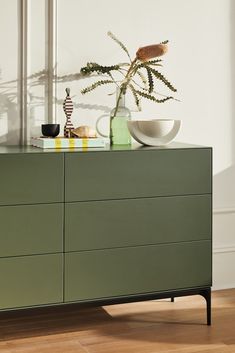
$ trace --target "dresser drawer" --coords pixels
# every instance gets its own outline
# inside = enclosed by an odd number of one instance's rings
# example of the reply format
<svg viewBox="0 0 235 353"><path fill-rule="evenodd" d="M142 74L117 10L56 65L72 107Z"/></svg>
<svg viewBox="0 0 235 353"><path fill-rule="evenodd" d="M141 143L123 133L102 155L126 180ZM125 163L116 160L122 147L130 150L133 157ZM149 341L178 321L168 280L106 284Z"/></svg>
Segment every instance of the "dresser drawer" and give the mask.
<svg viewBox="0 0 235 353"><path fill-rule="evenodd" d="M63 202L63 154L50 153L52 154L20 154L0 155L0 163L1 167L0 180L0 205L21 204L59 202Z"/></svg>
<svg viewBox="0 0 235 353"><path fill-rule="evenodd" d="M62 250L63 236L63 221L64 205L59 203L57 204L23 205L17 206L0 206L0 223L1 227L0 248L0 257L15 256L37 254L61 252Z"/></svg>
<svg viewBox="0 0 235 353"><path fill-rule="evenodd" d="M134 247L104 250L89 251L70 253L65 254L65 301L75 301L135 294L159 291L205 286L211 286L211 241L202 241L198 242Z"/></svg>
<svg viewBox="0 0 235 353"><path fill-rule="evenodd" d="M65 155L65 197L66 201L100 200L145 197L211 193L211 149L207 148L203 149L183 149L173 150L161 149L129 151L98 152L80 153L69 153Z"/></svg>
<svg viewBox="0 0 235 353"><path fill-rule="evenodd" d="M67 203L65 206L65 251L73 251L97 249L153 244L197 240L211 239L211 195L195 195L193 196L185 196L165 197L102 201Z"/></svg>
<svg viewBox="0 0 235 353"><path fill-rule="evenodd" d="M62 302L62 255L56 254L51 255L45 255L33 256L17 257L0 259L0 281L1 285L0 296L0 309L13 308L45 304Z"/></svg>

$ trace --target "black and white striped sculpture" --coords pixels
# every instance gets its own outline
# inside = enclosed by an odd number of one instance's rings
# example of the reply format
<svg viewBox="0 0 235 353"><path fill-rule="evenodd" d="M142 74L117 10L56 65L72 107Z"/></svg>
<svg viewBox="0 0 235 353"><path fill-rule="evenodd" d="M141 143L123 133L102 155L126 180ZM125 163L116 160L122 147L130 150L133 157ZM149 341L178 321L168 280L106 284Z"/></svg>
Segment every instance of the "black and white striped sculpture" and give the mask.
<svg viewBox="0 0 235 353"><path fill-rule="evenodd" d="M70 88L66 88L65 92L66 90L67 95L64 101L63 105L63 109L65 113L66 117L66 122L64 128L64 137L69 138L71 137L71 133L74 128L74 127L71 121L71 117L73 110L73 103L70 97Z"/></svg>

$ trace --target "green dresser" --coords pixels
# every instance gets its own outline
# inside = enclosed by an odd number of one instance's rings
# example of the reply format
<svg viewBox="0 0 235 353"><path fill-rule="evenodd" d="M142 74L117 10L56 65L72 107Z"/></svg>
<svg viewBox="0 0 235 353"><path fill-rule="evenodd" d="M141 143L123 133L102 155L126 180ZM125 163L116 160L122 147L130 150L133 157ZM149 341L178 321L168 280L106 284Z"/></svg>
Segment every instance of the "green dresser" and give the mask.
<svg viewBox="0 0 235 353"><path fill-rule="evenodd" d="M53 151L34 148L0 147L1 172L0 177L0 222L1 226L0 247L0 278L2 286L0 294L0 309L14 309L46 305L59 305L91 302L97 305L163 298L199 294L205 298L207 303L207 323L210 324L210 305L212 278L212 231L211 227L212 211L211 203L212 193L212 148L194 146L174 143L165 148L127 147L86 150Z"/></svg>

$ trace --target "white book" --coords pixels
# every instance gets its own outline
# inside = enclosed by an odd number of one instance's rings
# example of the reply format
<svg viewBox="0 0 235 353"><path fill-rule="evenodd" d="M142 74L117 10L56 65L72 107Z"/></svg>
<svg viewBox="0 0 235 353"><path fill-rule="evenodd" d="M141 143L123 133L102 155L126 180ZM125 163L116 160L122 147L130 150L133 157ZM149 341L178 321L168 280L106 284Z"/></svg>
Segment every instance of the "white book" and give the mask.
<svg viewBox="0 0 235 353"><path fill-rule="evenodd" d="M67 148L71 149L76 148L101 148L105 147L106 143L104 139L102 138L66 138L62 137L50 138L45 138L41 137L39 138L32 138L31 143L31 145L37 147L45 149L63 149Z"/></svg>

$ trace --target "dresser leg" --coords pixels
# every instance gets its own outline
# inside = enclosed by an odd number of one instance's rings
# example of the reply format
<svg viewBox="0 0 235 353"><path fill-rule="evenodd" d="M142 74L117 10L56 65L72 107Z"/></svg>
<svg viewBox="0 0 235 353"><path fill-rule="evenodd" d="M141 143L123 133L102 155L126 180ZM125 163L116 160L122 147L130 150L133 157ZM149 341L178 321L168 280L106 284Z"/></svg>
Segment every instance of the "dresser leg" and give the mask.
<svg viewBox="0 0 235 353"><path fill-rule="evenodd" d="M205 299L206 300L207 310L207 325L210 326L211 324L211 288L205 290L203 290L201 294Z"/></svg>
<svg viewBox="0 0 235 353"><path fill-rule="evenodd" d="M174 302L174 297L171 297L171 302Z"/></svg>

